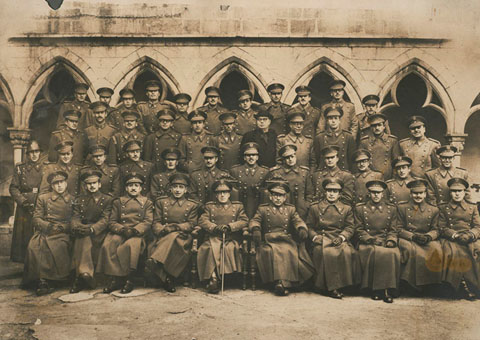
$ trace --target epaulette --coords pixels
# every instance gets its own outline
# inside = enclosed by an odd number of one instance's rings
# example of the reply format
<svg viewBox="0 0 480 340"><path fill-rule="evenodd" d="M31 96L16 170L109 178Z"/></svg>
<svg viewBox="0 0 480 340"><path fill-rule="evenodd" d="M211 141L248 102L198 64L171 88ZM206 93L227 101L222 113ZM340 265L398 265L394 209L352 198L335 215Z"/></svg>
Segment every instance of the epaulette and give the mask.
<svg viewBox="0 0 480 340"><path fill-rule="evenodd" d="M290 203L284 203L285 207L286 206L296 207L292 204Z"/></svg>
<svg viewBox="0 0 480 340"><path fill-rule="evenodd" d="M54 164L55 164L55 162L51 162L47 160L47 161L44 162L45 165Z"/></svg>
<svg viewBox="0 0 480 340"><path fill-rule="evenodd" d="M197 204L200 204L200 202L196 200L190 198L186 198L187 201Z"/></svg>
<svg viewBox="0 0 480 340"><path fill-rule="evenodd" d="M303 134L304 138L311 139L313 140L313 137L312 136L308 134L309 135L304 135Z"/></svg>
<svg viewBox="0 0 480 340"><path fill-rule="evenodd" d="M52 135L61 133L61 130L56 130L51 133Z"/></svg>
<svg viewBox="0 0 480 340"><path fill-rule="evenodd" d="M67 99L63 101L62 104L68 104L73 102L73 99Z"/></svg>
<svg viewBox="0 0 480 340"><path fill-rule="evenodd" d="M310 206L312 206L318 204L322 201L318 200L317 200L312 202L311 201Z"/></svg>
<svg viewBox="0 0 480 340"><path fill-rule="evenodd" d="M243 205L243 203L239 201L231 201L232 204L238 204L236 205L241 204Z"/></svg>
<svg viewBox="0 0 480 340"><path fill-rule="evenodd" d="M359 139L361 140L367 139L371 136L366 135L362 137Z"/></svg>
<svg viewBox="0 0 480 340"><path fill-rule="evenodd" d="M425 203L433 207L438 208L437 205L431 203L425 200Z"/></svg>
<svg viewBox="0 0 480 340"><path fill-rule="evenodd" d="M398 205L403 204L405 204L409 202L407 201L398 201L397 203Z"/></svg>
<svg viewBox="0 0 480 340"><path fill-rule="evenodd" d="M387 183L393 182L396 180L394 179L390 179L384 182Z"/></svg>
<svg viewBox="0 0 480 340"><path fill-rule="evenodd" d="M235 164L237 165L233 165L231 168L231 169L240 167L243 165L241 164Z"/></svg>
<svg viewBox="0 0 480 340"><path fill-rule="evenodd" d="M342 129L342 131L347 133L351 135L353 134L350 132L350 131Z"/></svg>
<svg viewBox="0 0 480 340"><path fill-rule="evenodd" d="M266 207L270 205L270 203L264 203L259 205L261 207Z"/></svg>
<svg viewBox="0 0 480 340"><path fill-rule="evenodd" d="M276 137L278 138L282 138L286 137L286 134L281 134Z"/></svg>
<svg viewBox="0 0 480 340"><path fill-rule="evenodd" d="M366 205L366 202L358 202L360 203L356 203L355 206L356 207L362 206Z"/></svg>
<svg viewBox="0 0 480 340"><path fill-rule="evenodd" d="M109 193L103 193L103 194L112 198L113 198L113 195Z"/></svg>
<svg viewBox="0 0 480 340"><path fill-rule="evenodd" d="M193 169L192 172L192 174L195 172L201 171L203 169L201 168L196 168L198 169Z"/></svg>
<svg viewBox="0 0 480 340"><path fill-rule="evenodd" d="M205 130L205 134L211 135L215 135L213 133L207 130Z"/></svg>
<svg viewBox="0 0 480 340"><path fill-rule="evenodd" d="M299 165L299 168L309 171L310 171L310 168L306 166L302 165Z"/></svg>
<svg viewBox="0 0 480 340"><path fill-rule="evenodd" d="M436 144L442 145L441 144L438 140L431 138L427 137L427 139L435 143Z"/></svg>
<svg viewBox="0 0 480 340"><path fill-rule="evenodd" d="M399 141L400 143L409 141L411 139L408 137L406 138L404 138Z"/></svg>
<svg viewBox="0 0 480 340"><path fill-rule="evenodd" d="M118 165L117 164L113 164L112 162L112 164L108 163L109 164L105 164L110 167L118 168Z"/></svg>
<svg viewBox="0 0 480 340"><path fill-rule="evenodd" d="M84 165L85 164L77 163L72 164L80 167L83 167Z"/></svg>
<svg viewBox="0 0 480 340"><path fill-rule="evenodd" d="M259 168L262 168L271 171L269 170L271 169L266 166L262 165L258 165Z"/></svg>
<svg viewBox="0 0 480 340"><path fill-rule="evenodd" d="M392 203L388 202L385 202L386 204L387 205L395 207L396 205Z"/></svg>
<svg viewBox="0 0 480 340"><path fill-rule="evenodd" d="M389 134L391 135L387 135L390 137L388 138L396 139L397 141L398 137L394 135Z"/></svg>
<svg viewBox="0 0 480 340"><path fill-rule="evenodd" d="M460 167L457 167L455 168L463 171L468 171L464 168Z"/></svg>
<svg viewBox="0 0 480 340"><path fill-rule="evenodd" d="M280 169L280 167L281 166L277 165L271 168L268 169L271 171L272 171Z"/></svg>
<svg viewBox="0 0 480 340"><path fill-rule="evenodd" d="M137 105L142 104L147 104L147 102L145 101L141 101L137 103Z"/></svg>
<svg viewBox="0 0 480 340"><path fill-rule="evenodd" d="M169 198L169 196L165 195L157 197L156 198L155 200L157 200Z"/></svg>
<svg viewBox="0 0 480 340"><path fill-rule="evenodd" d="M214 205L217 203L213 201L208 201L210 202L206 202L205 205L205 206L210 205Z"/></svg>
<svg viewBox="0 0 480 340"><path fill-rule="evenodd" d="M26 165L26 162L19 162L21 163L17 163L16 166L18 167Z"/></svg>

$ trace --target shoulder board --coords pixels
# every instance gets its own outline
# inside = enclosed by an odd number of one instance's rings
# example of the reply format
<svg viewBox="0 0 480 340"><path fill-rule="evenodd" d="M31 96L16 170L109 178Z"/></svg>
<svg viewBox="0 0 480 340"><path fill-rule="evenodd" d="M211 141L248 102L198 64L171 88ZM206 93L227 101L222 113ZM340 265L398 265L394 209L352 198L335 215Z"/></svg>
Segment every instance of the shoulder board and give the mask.
<svg viewBox="0 0 480 340"><path fill-rule="evenodd" d="M426 204L436 208L438 208L437 205L431 204L430 202L426 201L425 202Z"/></svg>
<svg viewBox="0 0 480 340"><path fill-rule="evenodd" d="M392 203L388 202L385 202L386 204L387 205L395 207L396 205ZM402 201L405 202L407 201Z"/></svg>
<svg viewBox="0 0 480 340"><path fill-rule="evenodd" d="M197 204L200 204L200 202L190 198L187 198L187 201Z"/></svg>
<svg viewBox="0 0 480 340"><path fill-rule="evenodd" d="M463 171L468 171L464 168L460 167L456 167L456 169Z"/></svg>
<svg viewBox="0 0 480 340"><path fill-rule="evenodd" d="M141 101L136 104L138 105L143 104L147 104L147 102L145 101Z"/></svg>
<svg viewBox="0 0 480 340"><path fill-rule="evenodd" d="M89 169L91 166L89 165L83 165L81 168L81 170Z"/></svg>
<svg viewBox="0 0 480 340"><path fill-rule="evenodd" d="M425 172L425 174L430 173L436 172L438 169L439 168L432 168L434 169L430 169Z"/></svg>
<svg viewBox="0 0 480 340"><path fill-rule="evenodd" d="M407 201L401 201L397 202L398 205L403 204L401 205L406 204L409 202Z"/></svg>
<svg viewBox="0 0 480 340"><path fill-rule="evenodd" d="M46 165L55 164L55 162L45 161L44 164Z"/></svg>
<svg viewBox="0 0 480 340"><path fill-rule="evenodd" d="M83 168L84 164L78 163L74 163L74 165L79 166L77 167Z"/></svg>
<svg viewBox="0 0 480 340"><path fill-rule="evenodd" d="M309 171L310 171L310 168L306 166L302 165L300 165L299 168Z"/></svg>
<svg viewBox="0 0 480 340"><path fill-rule="evenodd" d="M285 134L280 134L276 137L279 138L283 138L287 135Z"/></svg>
<svg viewBox="0 0 480 340"><path fill-rule="evenodd" d="M198 172L202 170L202 168L199 168L192 170L192 176L193 174L193 173Z"/></svg>
<svg viewBox="0 0 480 340"><path fill-rule="evenodd" d="M104 193L104 195L109 197L112 198L113 198L113 195L109 193Z"/></svg>
<svg viewBox="0 0 480 340"><path fill-rule="evenodd" d="M393 135L389 135L389 138L396 139L397 141L398 137L394 135Z"/></svg>
<svg viewBox="0 0 480 340"><path fill-rule="evenodd" d="M239 205L243 205L243 203L239 201L231 201L232 204Z"/></svg>
<svg viewBox="0 0 480 340"><path fill-rule="evenodd" d="M116 164L107 164L107 166L115 168L118 168L118 165Z"/></svg>
<svg viewBox="0 0 480 340"><path fill-rule="evenodd" d="M390 179L386 181L384 182L386 183L390 183L395 181L395 179Z"/></svg>
<svg viewBox="0 0 480 340"><path fill-rule="evenodd" d="M401 138L400 143L409 141L411 139L407 137L407 138L402 139Z"/></svg>
<svg viewBox="0 0 480 340"><path fill-rule="evenodd" d="M296 207L292 204L288 203L284 203L285 206Z"/></svg>
<svg viewBox="0 0 480 340"><path fill-rule="evenodd" d="M61 132L61 130L56 130L52 132L52 136L54 134L60 134Z"/></svg>
<svg viewBox="0 0 480 340"><path fill-rule="evenodd" d="M26 162L21 162L16 164L17 167L24 166L26 165Z"/></svg>
<svg viewBox="0 0 480 340"><path fill-rule="evenodd" d="M353 134L351 132L346 130L342 130L342 131L351 135Z"/></svg>
<svg viewBox="0 0 480 340"><path fill-rule="evenodd" d="M237 168L243 166L240 164L235 164L237 165L234 165L230 168L232 169Z"/></svg>
<svg viewBox="0 0 480 340"><path fill-rule="evenodd" d="M362 137L361 136L360 140L365 140L369 139L369 136L367 135Z"/></svg>
<svg viewBox="0 0 480 340"><path fill-rule="evenodd" d="M358 203L354 206L357 207L358 207L366 205L366 202L361 202L359 203Z"/></svg>
<svg viewBox="0 0 480 340"><path fill-rule="evenodd" d="M291 105L284 103L280 103L280 105L288 108L292 106Z"/></svg>
<svg viewBox="0 0 480 340"><path fill-rule="evenodd" d="M162 196L160 196L156 198L156 200L167 199L170 197L166 195Z"/></svg>
<svg viewBox="0 0 480 340"><path fill-rule="evenodd" d="M317 200L312 202L311 201L310 206L311 206L315 205L321 202L320 200Z"/></svg>
<svg viewBox="0 0 480 340"><path fill-rule="evenodd" d="M205 203L205 206L211 206L217 204L213 201L208 201L210 202Z"/></svg>
<svg viewBox="0 0 480 340"><path fill-rule="evenodd" d="M308 139L312 139L313 141L313 137L310 135L304 135L303 134L304 138Z"/></svg>
<svg viewBox="0 0 480 340"><path fill-rule="evenodd" d="M271 171L272 171L280 169L280 167L281 166L277 165L271 168L268 169Z"/></svg>
<svg viewBox="0 0 480 340"><path fill-rule="evenodd" d="M205 133L208 135L215 135L213 133L207 130L205 130Z"/></svg>
<svg viewBox="0 0 480 340"><path fill-rule="evenodd" d="M440 146L440 142L438 140L431 138L427 137L428 139L429 140L435 143L435 144L439 144Z"/></svg>
<svg viewBox="0 0 480 340"><path fill-rule="evenodd" d="M266 207L270 205L269 203L262 203L264 204L260 204L259 207Z"/></svg>
<svg viewBox="0 0 480 340"><path fill-rule="evenodd" d="M270 170L270 168L267 168L269 167L263 165L259 165L259 168L262 168L266 170Z"/></svg>

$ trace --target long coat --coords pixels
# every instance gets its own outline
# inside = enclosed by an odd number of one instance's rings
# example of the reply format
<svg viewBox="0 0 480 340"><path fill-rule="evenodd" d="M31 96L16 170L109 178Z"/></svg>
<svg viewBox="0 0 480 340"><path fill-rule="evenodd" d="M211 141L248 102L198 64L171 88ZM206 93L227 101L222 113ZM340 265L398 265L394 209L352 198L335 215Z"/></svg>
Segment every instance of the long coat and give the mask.
<svg viewBox="0 0 480 340"><path fill-rule="evenodd" d="M199 219L199 225L207 234L206 238L198 250L197 264L200 280L209 280L216 268L218 274L221 274L223 268L225 274L237 272L241 272L243 262L239 242L239 234L248 224L248 219L240 202L229 202L225 204L210 202L205 205L204 212ZM224 266L221 257L222 247L222 235L215 231L215 226L229 225L231 229L231 233L227 237L224 247Z"/></svg>
<svg viewBox="0 0 480 340"><path fill-rule="evenodd" d="M107 232L108 220L110 215L113 196L99 192L93 194L89 193L78 197L75 201L73 211L73 216L71 222L71 228L80 227L91 227L94 233L88 236L75 238L73 247L72 258L72 266L78 276L79 274L86 273L93 277L96 263L98 258L99 250L105 238Z"/></svg>
<svg viewBox="0 0 480 340"><path fill-rule="evenodd" d="M296 155L297 159L297 164L308 167L312 170L316 169L317 164L316 157L314 152L313 143L313 138L306 136L302 134L296 135L292 132L286 134L278 135L277 140L277 153L283 145L292 144L297 147ZM278 157L279 161L280 159L279 155Z"/></svg>
<svg viewBox="0 0 480 340"><path fill-rule="evenodd" d="M411 175L414 177L424 177L425 172L433 168L437 168L440 164L439 158L436 154L436 150L440 147L440 143L437 140L425 137L422 141L417 141L412 138L407 138L400 140L399 144L402 155L410 157L413 162L411 168Z"/></svg>
<svg viewBox="0 0 480 340"><path fill-rule="evenodd" d="M325 110L329 107L340 108L343 110L343 115L340 119L340 128L350 132L356 141L358 130L358 123L357 116L355 113L355 106L351 103L342 99L337 102L333 100L321 106L321 114L319 124L319 132L317 129L317 133L326 129L326 120L324 114Z"/></svg>
<svg viewBox="0 0 480 340"><path fill-rule="evenodd" d="M444 281L450 284L453 288L458 289L463 276L468 283L475 285L478 290L480 287L480 262L478 254L480 253L480 219L477 206L463 201L459 205L451 201L440 206L439 228L441 232L443 240L442 246L443 250L443 261L444 271L442 276ZM466 245L462 245L452 240L452 236L456 233L470 231L474 235L474 240L470 243Z"/></svg>
<svg viewBox="0 0 480 340"><path fill-rule="evenodd" d="M356 229L358 233L359 243L358 250L362 271L362 276L361 287L376 290L398 287L400 272L400 251L398 247L390 248L385 247L387 241L391 240L397 244L397 238L396 221L397 217L396 206L383 202L376 204L369 200L365 203L357 204L354 211ZM372 238L374 239L374 244L365 244L364 242Z"/></svg>
<svg viewBox="0 0 480 340"><path fill-rule="evenodd" d="M288 287L291 283L300 283L309 279L314 274L314 266L306 250L304 242L298 244L292 236L298 233L299 229L303 228L307 231L307 226L296 211L294 206L288 203L281 206L277 207L270 203L260 205L254 217L250 220L249 227L251 231L258 229L262 232L263 237L263 241L257 249L256 259L261 278L264 283L273 282L279 280L288 281L283 284Z"/></svg>
<svg viewBox="0 0 480 340"><path fill-rule="evenodd" d="M149 101L147 102L142 101L137 104L137 109L141 116L143 121L143 125L147 133L150 134L158 130L159 130L159 121L157 117L157 113L161 110L167 109L171 110L175 108L173 108L173 103L160 101L153 103Z"/></svg>
<svg viewBox="0 0 480 340"><path fill-rule="evenodd" d="M22 163L16 165L12 180L9 189L11 195L17 204L13 229L10 259L15 262L24 262L26 249L33 234L33 227L32 222L33 210L40 188L44 164L40 158L36 163L29 161ZM27 203L30 204L31 209L24 207Z"/></svg>
<svg viewBox="0 0 480 340"><path fill-rule="evenodd" d="M114 165L105 164L98 166L94 164L86 166L81 169L81 174L82 174L88 171L99 171L102 175L100 180L101 186L100 191L105 194L109 194L116 198L120 196L122 187L121 182L120 174L120 170L118 166ZM86 189L81 183L80 187L80 191L82 194L86 194Z"/></svg>
<svg viewBox="0 0 480 340"><path fill-rule="evenodd" d="M141 142L143 146L145 135L136 128L129 132L122 130L116 133L110 138L107 149L108 149L108 153L107 160L109 164L122 164L127 158L128 160L127 154L123 152L123 146L129 141L135 140Z"/></svg>
<svg viewBox="0 0 480 340"><path fill-rule="evenodd" d="M48 160L51 162L57 162L59 157L58 156L58 152L54 149L59 143L67 141L71 141L73 144L73 158L72 162L83 164L87 155L88 151L88 145L86 144L87 138L84 132L80 131L81 130L73 131L65 127L64 127L59 130L52 132L49 144Z"/></svg>
<svg viewBox="0 0 480 340"><path fill-rule="evenodd" d="M325 289L329 291L340 288L357 284L360 282L360 268L358 256L350 241L354 233L354 219L352 207L339 201L331 203L326 200L321 201L313 203L310 207L306 221L309 231L309 239L311 240L317 236L316 240L312 245L312 259L315 266L316 273L314 277L315 286L320 289ZM346 239L340 246L334 246L331 240L341 235Z"/></svg>
<svg viewBox="0 0 480 340"><path fill-rule="evenodd" d="M318 163L318 168L322 168L326 165L321 154L322 149L328 146L336 146L339 148L338 157L338 167L344 170L351 170L351 160L356 147L355 141L352 134L345 130L340 130L336 132L328 130L319 133L314 139L314 150L316 159Z"/></svg>
<svg viewBox="0 0 480 340"><path fill-rule="evenodd" d="M120 181L122 185L121 193L124 194L126 188L124 184L127 176L132 173L142 174L145 178L145 181L142 186L142 195L146 196L149 192L150 188L151 177L153 169L153 164L149 162L141 160L137 162L130 160L126 160L120 167Z"/></svg>
<svg viewBox="0 0 480 340"><path fill-rule="evenodd" d="M83 165L70 163L71 164L65 164L60 161L56 163L48 163L46 162L44 167L43 172L42 180L40 186L40 195L51 191L51 187L48 181L48 176L52 173L59 171L63 171L68 174L67 185L67 190L71 195L75 197L79 195L80 191L80 177L82 166Z"/></svg>
<svg viewBox="0 0 480 340"><path fill-rule="evenodd" d="M255 129L255 130L245 133L242 139L242 145L249 142L256 142L259 146L259 157L258 164L261 165L266 166L270 168L276 165L276 158L277 152L276 148L277 140L277 135L275 131L270 128L266 134L259 129Z"/></svg>
<svg viewBox="0 0 480 340"><path fill-rule="evenodd" d="M449 188L447 184L450 179L454 177L462 178L468 181L468 173L465 169L457 167L453 167L448 170L442 167L430 170L425 173L425 177L428 181L427 194L427 200L434 205L438 205L446 203L450 200L450 192ZM468 187L466 193L465 199L469 200L470 196L470 191Z"/></svg>
<svg viewBox="0 0 480 340"><path fill-rule="evenodd" d="M256 124L256 120L254 116L257 112L257 111L251 108L247 111L241 110L236 110L235 113L237 114L236 125L236 130L238 134L243 135L246 133L255 129L257 125Z"/></svg>
<svg viewBox="0 0 480 340"><path fill-rule="evenodd" d="M399 246L401 253L401 261L402 265L400 278L406 281L413 286L417 286L440 283L442 278L442 248L441 244L438 240L439 236L438 224L439 212L438 208L425 202L419 205L415 204L412 200L398 206L398 217L396 229L399 231ZM433 240L425 245L420 245L412 241L412 236L416 233L430 236Z"/></svg>
<svg viewBox="0 0 480 340"><path fill-rule="evenodd" d="M157 165L163 163L163 158L162 160L161 154L165 149L170 148L177 148L181 142L182 136L181 134L173 129L169 129L168 131L164 131L160 129L160 130L148 135L145 139L144 147L143 148L144 153L143 160L151 162Z"/></svg>
<svg viewBox="0 0 480 340"><path fill-rule="evenodd" d="M235 133L229 134L223 132L215 137L215 144L221 152L220 157L218 163L218 168L228 171L235 165L240 164L240 150L242 138L240 134Z"/></svg>
<svg viewBox="0 0 480 340"><path fill-rule="evenodd" d="M201 168L204 163L203 154L201 153L201 149L206 146L213 146L217 147L215 136L211 132L205 130L201 133L197 134L193 132L188 134L183 135L179 145L179 149L184 157L184 161L186 170L190 173L197 169Z"/></svg>
<svg viewBox="0 0 480 340"><path fill-rule="evenodd" d="M367 171L354 173L353 194L353 204L365 202L368 197L368 190L366 186L366 182L373 180L384 180L383 173L369 169Z"/></svg>
<svg viewBox="0 0 480 340"><path fill-rule="evenodd" d="M33 216L33 225L36 230L28 245L24 269L24 282L38 279L57 280L62 280L67 278L70 273L71 265L71 258L70 254L71 246L70 236L68 234L70 230L70 222L73 211L73 204L74 198L67 192L61 195L54 192L39 195ZM53 224L63 227L63 231L55 234L51 233Z"/></svg>
<svg viewBox="0 0 480 340"><path fill-rule="evenodd" d="M106 123L101 126L95 124L90 126L84 130L85 133L84 138L85 136L84 146L87 150L94 145L102 145L107 146L110 139L118 130L118 129L111 125Z"/></svg>
<svg viewBox="0 0 480 340"><path fill-rule="evenodd" d="M397 136L390 135L385 132L381 137L377 137L372 134L361 138L359 148L368 150L372 154L371 161L372 161L371 165L372 169L383 173L384 178L388 179L392 177L392 161L400 155L400 150Z"/></svg>
<svg viewBox="0 0 480 340"><path fill-rule="evenodd" d="M207 104L198 108L197 110L205 112L207 114L206 125L206 129L211 133L215 135L220 133L222 129L220 120L218 119L221 114L229 111L228 110L228 109L219 104L218 104L213 107Z"/></svg>
<svg viewBox="0 0 480 340"><path fill-rule="evenodd" d="M405 179L401 179L396 176L388 181L386 181L387 187L385 194L388 201L393 204L397 204L400 202L407 202L410 198L410 190L407 186L407 183L415 179L410 176L406 177Z"/></svg>
<svg viewBox="0 0 480 340"><path fill-rule="evenodd" d="M196 200L203 204L204 204L215 199L214 194L211 190L211 187L214 182L218 180L222 177L228 175L228 173L215 167L210 170L205 167L203 168L192 172L191 177L192 193L191 197Z"/></svg>
<svg viewBox="0 0 480 340"><path fill-rule="evenodd" d="M150 231L153 220L153 204L146 196L138 196L135 198L127 196L123 196L114 200L113 203L108 225L109 231L101 247L97 266L96 268L97 272L120 277L127 276L131 271L137 268L139 258L145 249L145 235ZM127 239L122 235L117 234L125 227L136 229L139 235Z"/></svg>
<svg viewBox="0 0 480 340"><path fill-rule="evenodd" d="M199 206L198 202L188 199L183 198L179 199L164 196L159 198L155 201L154 218L152 228L153 233L161 236L156 236L154 241L149 245L148 250L149 258L152 258L163 265L162 270L157 273L163 281L166 277L163 270L174 277L178 277L184 270L190 261L192 240L191 232L197 223ZM164 235L166 225L173 223L177 225L177 230Z"/></svg>

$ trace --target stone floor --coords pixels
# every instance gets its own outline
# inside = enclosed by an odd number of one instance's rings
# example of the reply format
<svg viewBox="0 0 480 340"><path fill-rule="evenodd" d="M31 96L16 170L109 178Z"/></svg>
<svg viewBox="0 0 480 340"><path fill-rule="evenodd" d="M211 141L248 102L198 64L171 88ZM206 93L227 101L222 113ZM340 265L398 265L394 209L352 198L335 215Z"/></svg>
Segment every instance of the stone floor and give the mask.
<svg viewBox="0 0 480 340"><path fill-rule="evenodd" d="M309 292L297 292L285 297L277 297L264 290L256 290L227 289L224 295L209 295L202 289L179 288L175 294L169 294L162 290L137 288L132 297L121 297L102 294L99 289L73 298L81 301L61 302L72 298L66 287L56 291L49 296L38 297L32 292L19 289L22 266L10 262L3 256L0 260L0 339L33 339L50 340L83 339L285 339L480 339L480 301L474 302L436 298L400 297L391 305L361 296L347 297L340 301Z"/></svg>

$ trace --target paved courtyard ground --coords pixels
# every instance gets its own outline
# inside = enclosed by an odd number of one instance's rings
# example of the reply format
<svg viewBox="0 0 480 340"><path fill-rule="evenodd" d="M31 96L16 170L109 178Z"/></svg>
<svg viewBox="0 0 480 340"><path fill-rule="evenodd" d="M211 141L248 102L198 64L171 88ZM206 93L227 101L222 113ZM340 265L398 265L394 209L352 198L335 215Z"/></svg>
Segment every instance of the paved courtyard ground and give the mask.
<svg viewBox="0 0 480 340"><path fill-rule="evenodd" d="M340 301L309 292L297 292L285 297L277 297L264 290L255 290L227 289L224 296L207 294L204 290L179 287L174 295L161 290L140 288L134 291L141 296L122 298L93 291L89 299L77 302L62 302L59 297L71 298L66 287L46 296L38 297L31 291L26 291L19 288L22 267L9 262L7 258L0 258L0 339L39 339L43 340L88 339L189 339L396 339L480 339L480 301L472 302L461 300L403 297L397 299L391 305L361 296L347 297Z"/></svg>

